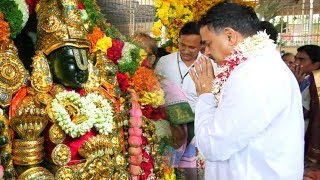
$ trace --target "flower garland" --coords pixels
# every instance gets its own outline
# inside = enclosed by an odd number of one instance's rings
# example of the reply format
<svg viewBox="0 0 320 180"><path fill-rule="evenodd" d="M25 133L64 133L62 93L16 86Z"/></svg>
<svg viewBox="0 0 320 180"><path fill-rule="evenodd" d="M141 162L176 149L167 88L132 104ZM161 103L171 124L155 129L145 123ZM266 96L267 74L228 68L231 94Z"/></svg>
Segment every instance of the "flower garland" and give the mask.
<svg viewBox="0 0 320 180"><path fill-rule="evenodd" d="M22 20L23 20L21 25L22 29L24 28L28 20L29 16L29 10L28 5L27 5L25 0L14 0L18 6L18 9L21 11L22 15Z"/></svg>
<svg viewBox="0 0 320 180"><path fill-rule="evenodd" d="M269 37L269 35L265 32L258 32L257 34L250 37L245 38L243 42L239 43L231 52L231 54L224 59L225 63L222 65L218 67L218 74L213 83L213 88L212 92L218 105L220 101L221 101L223 88L233 70L240 64L247 60L249 56L251 56L256 50L261 49L268 45L269 44L273 44L273 42Z"/></svg>
<svg viewBox="0 0 320 180"><path fill-rule="evenodd" d="M19 34L21 31L23 27L22 28L23 20L23 14L19 9L19 3L18 5L15 1L7 0L1 0L0 3L0 10L4 15L6 21L8 22L10 26L11 34L10 33L11 38L15 38L17 34Z"/></svg>
<svg viewBox="0 0 320 180"><path fill-rule="evenodd" d="M124 47L122 49L122 55L121 59L118 60L118 64L120 72L124 73L128 72L130 75L134 75L134 74L138 68L142 61L140 54L141 49L139 48L135 45L129 42L125 42L124 45Z"/></svg>
<svg viewBox="0 0 320 180"><path fill-rule="evenodd" d="M86 99L86 101L91 102L90 104L94 103L95 105L95 120L94 127L98 130L100 134L104 135L108 135L112 130L114 128L113 121L113 113L112 108L108 100L105 99L101 96L94 93L90 93L85 97Z"/></svg>
<svg viewBox="0 0 320 180"><path fill-rule="evenodd" d="M83 135L88 132L94 125L100 133L104 135L108 135L111 131L113 127L113 121L112 117L113 113L112 109L108 101L104 100L101 96L93 93L89 94L85 97L82 97L77 93L73 91L63 91L56 95L55 99L51 102L52 108L53 116L61 128L69 135L73 138L79 137ZM76 111L77 114L73 114L73 116L79 117L83 120L77 123L72 122L70 115L66 109L66 106L69 106Z"/></svg>
<svg viewBox="0 0 320 180"><path fill-rule="evenodd" d="M164 93L162 89L161 90L159 80L158 78L152 69L145 67L142 66L138 68L138 69L135 73L130 82L130 83L135 90L140 96L140 101L142 105L146 105L150 104L151 105L155 108L160 106L164 104Z"/></svg>
<svg viewBox="0 0 320 180"><path fill-rule="evenodd" d="M192 21L197 21L213 6L222 0L172 0L168 1L160 0L155 0L156 16L155 21L153 25L152 31L157 40L160 41L164 38L163 31L164 29L165 38L167 38L167 41L164 46L168 52L173 52L177 51L177 41L179 32L185 23ZM239 3L243 3L249 6L254 7L256 2L241 0L234 0L231 2Z"/></svg>
<svg viewBox="0 0 320 180"><path fill-rule="evenodd" d="M81 3L79 3L81 8L86 10L86 14L88 15L89 23L89 29L92 29L97 26L101 28L109 37L114 38L120 38L118 37L125 39L125 37L121 35L121 33L114 27L109 23L107 23L107 22L104 15L100 12L100 9L96 2L96 0L80 0Z"/></svg>
<svg viewBox="0 0 320 180"><path fill-rule="evenodd" d="M112 39L112 47L111 47L107 50L107 54L108 58L109 59L114 62L114 64L118 65L118 60L122 57L122 53L121 53L124 46L124 41L123 41L119 39Z"/></svg>
<svg viewBox="0 0 320 180"><path fill-rule="evenodd" d="M10 39L9 40L10 34L10 29L9 25L4 19L4 17L2 13L0 11L0 43L1 45L5 45L9 43Z"/></svg>

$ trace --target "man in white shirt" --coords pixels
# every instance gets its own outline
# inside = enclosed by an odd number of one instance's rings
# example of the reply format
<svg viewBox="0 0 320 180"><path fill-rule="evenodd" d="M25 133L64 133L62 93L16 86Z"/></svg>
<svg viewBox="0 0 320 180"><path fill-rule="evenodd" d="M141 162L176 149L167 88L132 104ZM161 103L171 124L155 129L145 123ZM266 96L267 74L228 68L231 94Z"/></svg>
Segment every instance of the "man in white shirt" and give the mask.
<svg viewBox="0 0 320 180"><path fill-rule="evenodd" d="M164 56L160 58L155 69L156 72L180 87L185 94L192 111L191 113L193 114L196 101L197 101L197 95L194 82L192 80L189 74L189 70L193 64L196 59L201 55L200 51L201 47L200 26L195 22L190 22L185 24L182 28L179 33L179 52L177 52ZM175 147L176 149L172 164L174 167L185 168L191 168L194 170L188 169L188 175L189 179L196 179L196 152L195 141L191 142L194 136L194 131L193 122L189 122L191 123L187 123L175 126L174 124L172 127L172 132L175 142ZM189 173L190 171L194 171L193 173Z"/></svg>
<svg viewBox="0 0 320 180"><path fill-rule="evenodd" d="M303 176L304 142L304 125L301 98L298 85L293 75L281 59L280 54L276 50L276 46L265 32L257 32L259 20L252 8L238 4L223 2L212 7L202 19L200 32L202 40L206 45L205 55L210 54L214 57L219 69L218 75L214 77L210 61L204 55L197 60L194 67L189 72L196 85L197 92L199 96L195 112L195 134L198 150L206 157L205 175L207 180L301 180Z"/></svg>

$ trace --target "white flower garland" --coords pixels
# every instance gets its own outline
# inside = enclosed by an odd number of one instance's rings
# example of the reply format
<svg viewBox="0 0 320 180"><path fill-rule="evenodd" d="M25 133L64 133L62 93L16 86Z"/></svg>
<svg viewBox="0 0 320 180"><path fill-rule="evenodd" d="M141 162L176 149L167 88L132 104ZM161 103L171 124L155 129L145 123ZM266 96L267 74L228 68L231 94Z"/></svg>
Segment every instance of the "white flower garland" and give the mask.
<svg viewBox="0 0 320 180"><path fill-rule="evenodd" d="M95 109L95 120L96 120L94 125L97 130L98 130L100 134L107 135L111 132L114 126L113 123L113 112L109 102L101 96L93 93L91 93L86 96L86 98L87 100L96 106ZM101 107L100 108L98 107L97 106L97 105Z"/></svg>
<svg viewBox="0 0 320 180"><path fill-rule="evenodd" d="M270 39L268 34L264 31L264 32L261 31L257 33L257 34L250 37L245 38L243 42L239 43L232 51L230 55L225 58L225 62L222 66L218 66L218 74L216 78L214 79L213 84L213 88L212 93L214 94L217 104L219 104L220 103L222 94L221 94L225 84L231 73L237 66L248 59L253 53L259 49L263 49L265 47L269 44L273 44L273 40Z"/></svg>
<svg viewBox="0 0 320 180"><path fill-rule="evenodd" d="M100 134L107 135L112 130L113 126L113 112L112 108L107 100L103 99L103 97L99 95L92 93L88 94L86 97L82 97L74 91L64 91L56 95L55 99L51 103L52 107L53 117L57 121L59 126L69 135L73 138L79 137L83 135L87 132L94 126L96 127ZM88 119L78 124L76 124L71 120L70 116L65 108L66 104L71 104L75 106L79 109L77 116L81 116Z"/></svg>
<svg viewBox="0 0 320 180"><path fill-rule="evenodd" d="M21 12L23 16L22 19L23 21L21 25L21 28L24 28L28 20L29 16L29 11L28 6L25 1L26 0L14 0L15 2L18 6L18 8Z"/></svg>
<svg viewBox="0 0 320 180"><path fill-rule="evenodd" d="M128 42L124 42L124 45L121 52L122 52L122 58L118 61L119 63L130 62L132 61L131 52L134 49L138 47L133 44Z"/></svg>

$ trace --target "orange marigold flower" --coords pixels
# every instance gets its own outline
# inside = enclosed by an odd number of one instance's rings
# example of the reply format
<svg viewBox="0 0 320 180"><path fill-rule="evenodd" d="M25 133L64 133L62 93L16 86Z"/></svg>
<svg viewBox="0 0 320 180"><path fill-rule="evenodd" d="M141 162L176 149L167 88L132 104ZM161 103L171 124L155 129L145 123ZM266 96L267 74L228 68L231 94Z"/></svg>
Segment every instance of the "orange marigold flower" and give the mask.
<svg viewBox="0 0 320 180"><path fill-rule="evenodd" d="M90 41L91 45L90 49L90 53L92 53L95 48L96 44L97 43L99 39L103 38L105 34L99 27L94 27L92 34L90 34L89 33L88 38Z"/></svg>
<svg viewBox="0 0 320 180"><path fill-rule="evenodd" d="M134 89L135 90L139 93L141 93L145 91L150 91L159 90L160 88L159 80L158 78L152 69L145 67L142 66L138 68L138 69L135 73L130 83Z"/></svg>
<svg viewBox="0 0 320 180"><path fill-rule="evenodd" d="M4 17L2 13L0 11L0 45L3 45L9 43L10 39L9 40L10 34L10 27L8 23L4 20Z"/></svg>

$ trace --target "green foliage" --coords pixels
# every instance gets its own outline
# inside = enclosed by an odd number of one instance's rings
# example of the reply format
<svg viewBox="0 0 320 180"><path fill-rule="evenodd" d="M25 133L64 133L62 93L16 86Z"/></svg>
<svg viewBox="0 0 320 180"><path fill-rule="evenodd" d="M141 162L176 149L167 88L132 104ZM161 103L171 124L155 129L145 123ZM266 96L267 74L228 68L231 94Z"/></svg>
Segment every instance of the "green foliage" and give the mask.
<svg viewBox="0 0 320 180"><path fill-rule="evenodd" d="M128 61L126 60L118 61L119 63L119 71L123 73L128 72L132 77L138 68L139 66L140 55L139 54L140 50L137 46L136 48L130 50L130 60Z"/></svg>
<svg viewBox="0 0 320 180"><path fill-rule="evenodd" d="M4 15L6 21L9 22L10 28L11 29L10 34L11 38L15 38L17 34L18 34L22 31L23 16L22 12L18 9L18 4L16 4L14 0L0 0L0 10Z"/></svg>
<svg viewBox="0 0 320 180"><path fill-rule="evenodd" d="M95 0L81 0L81 1L85 7L87 13L89 18L90 28L91 29L92 29L96 26L101 28L100 29L105 32L106 32L107 35L112 38L118 38L122 36L120 32L114 27L108 23L107 24L106 18L101 12L101 11Z"/></svg>

